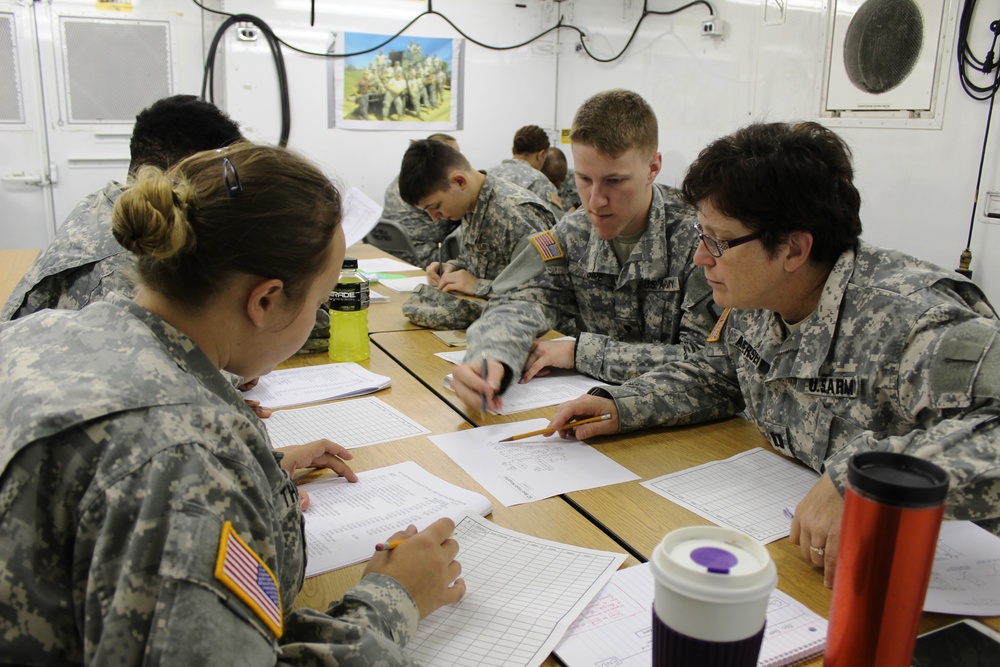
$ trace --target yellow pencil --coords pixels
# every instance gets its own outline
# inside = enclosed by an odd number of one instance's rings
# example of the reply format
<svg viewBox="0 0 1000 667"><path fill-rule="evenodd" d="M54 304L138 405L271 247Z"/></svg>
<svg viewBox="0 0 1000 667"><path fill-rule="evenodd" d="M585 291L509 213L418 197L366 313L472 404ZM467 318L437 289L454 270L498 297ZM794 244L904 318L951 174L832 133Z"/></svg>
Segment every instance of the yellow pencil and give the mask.
<svg viewBox="0 0 1000 667"><path fill-rule="evenodd" d="M539 435L546 435L554 433L560 430L571 429L581 425L595 422L604 421L611 419L611 414L605 414L580 420L571 421L566 423L559 429L555 429L547 428L512 436L498 441L499 442L509 442Z"/></svg>
<svg viewBox="0 0 1000 667"><path fill-rule="evenodd" d="M396 540L391 540L387 542L380 543L375 546L375 551L379 552L394 549L402 544L407 540L403 539L398 539Z"/></svg>

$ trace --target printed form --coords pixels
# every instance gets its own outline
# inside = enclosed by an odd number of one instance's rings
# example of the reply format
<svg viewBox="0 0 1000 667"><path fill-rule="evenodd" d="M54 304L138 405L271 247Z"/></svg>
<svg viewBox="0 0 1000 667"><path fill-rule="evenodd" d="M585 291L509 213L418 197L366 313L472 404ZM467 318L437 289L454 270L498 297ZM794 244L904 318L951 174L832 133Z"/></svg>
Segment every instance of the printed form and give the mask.
<svg viewBox="0 0 1000 667"><path fill-rule="evenodd" d="M460 602L439 609L421 622L417 632L403 650L416 661L428 667L477 667L483 665L502 667L534 667L541 664L557 645L572 622L607 582L625 559L627 555L600 551L539 539L500 527L484 519L468 516L458 523L454 535L460 546L459 559L468 591Z"/></svg>
<svg viewBox="0 0 1000 667"><path fill-rule="evenodd" d="M635 474L584 442L561 439L557 434L550 437L536 436L511 442L497 442L503 438L547 427L548 420L540 418L521 422L486 426L447 434L430 436L432 441L505 506L512 506L578 490L600 487L640 479Z"/></svg>
<svg viewBox="0 0 1000 667"><path fill-rule="evenodd" d="M766 544L789 535L791 519L783 513L786 508L795 508L820 477L817 473L797 463L759 448L755 448L723 460L711 462L642 482L643 486L681 506L718 525L739 530Z"/></svg>
<svg viewBox="0 0 1000 667"><path fill-rule="evenodd" d="M335 442L348 449L381 443L429 433L426 428L376 397L367 397L302 408L275 411L264 422L274 448L302 444L325 438Z"/></svg>
<svg viewBox="0 0 1000 667"><path fill-rule="evenodd" d="M243 395L246 400L258 400L264 407L277 408L301 405L339 398L345 398L372 393L390 386L391 378L373 373L353 362L344 362L277 370L261 377L255 387Z"/></svg>
<svg viewBox="0 0 1000 667"><path fill-rule="evenodd" d="M592 388L598 386L606 386L608 384L585 375L572 371L553 369L549 375L533 378L527 383L512 382L502 396L503 403L502 408L497 414L506 415L559 404L577 398ZM448 374L444 380L445 387L452 391L452 375ZM435 354L451 362L452 358L443 355L455 353L437 353Z"/></svg>

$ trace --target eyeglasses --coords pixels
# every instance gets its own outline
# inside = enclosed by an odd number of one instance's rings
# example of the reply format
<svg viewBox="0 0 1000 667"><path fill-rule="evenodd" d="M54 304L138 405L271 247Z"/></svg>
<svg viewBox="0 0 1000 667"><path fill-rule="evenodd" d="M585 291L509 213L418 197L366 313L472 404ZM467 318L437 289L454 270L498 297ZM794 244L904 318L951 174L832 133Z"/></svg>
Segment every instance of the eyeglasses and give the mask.
<svg viewBox="0 0 1000 667"><path fill-rule="evenodd" d="M225 157L223 160L223 175L224 183L230 198L241 196L244 191L235 167L229 158Z"/></svg>
<svg viewBox="0 0 1000 667"><path fill-rule="evenodd" d="M750 234L730 240L719 240L705 234L700 223L695 223L693 226L701 241L704 242L706 248L712 256L717 258L722 256L727 250L732 248L760 238L763 234L763 230L759 230Z"/></svg>

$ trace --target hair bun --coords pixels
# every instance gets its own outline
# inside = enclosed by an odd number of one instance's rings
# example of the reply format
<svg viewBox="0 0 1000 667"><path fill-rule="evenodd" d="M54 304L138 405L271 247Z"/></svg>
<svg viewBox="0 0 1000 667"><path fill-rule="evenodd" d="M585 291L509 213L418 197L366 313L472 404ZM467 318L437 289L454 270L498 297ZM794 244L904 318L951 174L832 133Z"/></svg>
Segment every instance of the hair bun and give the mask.
<svg viewBox="0 0 1000 667"><path fill-rule="evenodd" d="M187 218L188 201L191 191L186 183L175 184L165 173L156 167L147 166L140 169L135 184L120 195L115 205L113 217L113 233L117 241L125 248L138 256L145 256L163 260L191 250L195 244L194 232Z"/></svg>

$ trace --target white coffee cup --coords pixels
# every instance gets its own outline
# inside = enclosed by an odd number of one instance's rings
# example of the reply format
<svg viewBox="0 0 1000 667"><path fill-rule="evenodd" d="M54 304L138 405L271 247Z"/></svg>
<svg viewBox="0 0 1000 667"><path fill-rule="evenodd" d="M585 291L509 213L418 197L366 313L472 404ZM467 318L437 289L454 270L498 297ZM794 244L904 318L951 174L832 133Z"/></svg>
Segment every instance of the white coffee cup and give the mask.
<svg viewBox="0 0 1000 667"><path fill-rule="evenodd" d="M736 667L740 665L755 665L762 641L769 598L777 582L776 568L767 551L759 542L739 531L715 526L692 526L669 532L654 550L650 565L655 579L653 624L654 628L654 665L682 664Z"/></svg>

